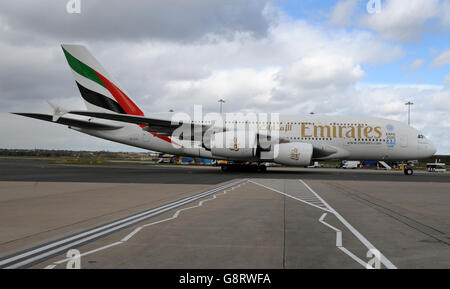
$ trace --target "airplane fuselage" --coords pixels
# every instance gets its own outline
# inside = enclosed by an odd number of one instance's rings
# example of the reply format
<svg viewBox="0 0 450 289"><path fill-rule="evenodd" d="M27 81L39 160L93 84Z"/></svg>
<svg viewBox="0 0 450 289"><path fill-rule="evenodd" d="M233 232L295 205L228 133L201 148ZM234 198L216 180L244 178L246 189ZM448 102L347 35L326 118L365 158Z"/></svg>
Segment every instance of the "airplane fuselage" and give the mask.
<svg viewBox="0 0 450 289"><path fill-rule="evenodd" d="M417 130L401 122L379 118L330 116L306 116L304 117L282 117L276 122L249 121L245 129L256 130L270 134L277 133L280 138L293 142L309 143L315 147L326 150L331 148L334 152L325 156L314 156L315 160L341 159L346 160L407 160L427 158L433 155L436 151L435 146ZM212 155L210 151L204 148L200 142L171 138L172 142L162 139L134 124L122 124L122 129L110 131L99 131L75 128L74 129L94 136L129 145L154 151L184 156L222 159L224 158ZM237 128L241 124L231 121L224 124L228 130Z"/></svg>

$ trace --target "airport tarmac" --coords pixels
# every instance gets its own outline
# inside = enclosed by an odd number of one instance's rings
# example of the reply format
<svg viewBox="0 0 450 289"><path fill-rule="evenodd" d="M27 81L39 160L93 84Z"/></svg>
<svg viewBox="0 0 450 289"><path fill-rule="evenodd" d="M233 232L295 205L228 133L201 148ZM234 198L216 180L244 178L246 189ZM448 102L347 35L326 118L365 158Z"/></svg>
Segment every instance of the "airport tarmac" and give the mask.
<svg viewBox="0 0 450 289"><path fill-rule="evenodd" d="M244 172L222 173L219 168L199 167L139 166L79 166L55 165L29 159L0 159L0 267L65 268L69 261L66 256L68 249L75 248L81 252L81 268L364 268L368 264L376 264L378 259L367 256L369 249L379 255L381 268L450 268L450 175L417 172L412 176L405 176L400 172L357 170L270 168L267 173L252 173Z"/></svg>
<svg viewBox="0 0 450 289"><path fill-rule="evenodd" d="M232 179L249 177L256 178L297 179L300 175L303 179L314 180L343 180L409 182L441 182L450 183L450 172L442 173L431 173L424 171L415 171L413 176L405 176L402 171L329 169L319 168L312 169L308 168L276 167L269 167L266 173L262 174L255 172L233 172L221 173L219 167L201 166L157 165L70 165L50 164L43 160L23 158L0 158L0 181L79 182L114 183L147 183L170 184L216 184L228 181Z"/></svg>

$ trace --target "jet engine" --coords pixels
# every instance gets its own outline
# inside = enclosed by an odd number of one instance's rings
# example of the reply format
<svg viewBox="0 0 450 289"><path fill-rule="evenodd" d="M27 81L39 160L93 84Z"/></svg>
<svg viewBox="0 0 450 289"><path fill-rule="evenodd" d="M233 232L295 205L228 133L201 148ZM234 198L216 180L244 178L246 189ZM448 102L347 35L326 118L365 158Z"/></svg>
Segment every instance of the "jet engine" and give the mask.
<svg viewBox="0 0 450 289"><path fill-rule="evenodd" d="M281 144L275 144L273 149L274 155L274 159L273 157L274 162L284 165L293 166L305 166L310 164L313 152L313 145L306 143L285 143Z"/></svg>
<svg viewBox="0 0 450 289"><path fill-rule="evenodd" d="M217 133L211 136L211 152L213 156L222 157L232 159L240 159L247 160L255 157L257 149L257 136L256 132L250 131L229 131Z"/></svg>

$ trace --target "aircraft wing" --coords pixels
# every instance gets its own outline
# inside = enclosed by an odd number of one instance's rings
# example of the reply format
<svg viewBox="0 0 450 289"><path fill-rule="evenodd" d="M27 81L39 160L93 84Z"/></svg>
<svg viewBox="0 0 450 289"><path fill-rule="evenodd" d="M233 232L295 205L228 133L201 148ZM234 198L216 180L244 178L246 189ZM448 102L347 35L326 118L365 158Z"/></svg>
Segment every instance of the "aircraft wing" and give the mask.
<svg viewBox="0 0 450 289"><path fill-rule="evenodd" d="M69 111L68 113L85 116L110 120L122 122L132 123L144 126L146 126L142 128L151 132L156 132L159 134L165 134L169 135L177 128L185 124L181 121L173 121L168 119L158 118L151 118L142 116L114 113L95 112L89 111ZM203 131L205 131L210 127L206 125L196 124L189 124L192 128L196 127L200 127Z"/></svg>
<svg viewBox="0 0 450 289"><path fill-rule="evenodd" d="M338 148L336 148L336 147L324 144L313 144L313 158L322 158L333 154L337 152L338 152Z"/></svg>
<svg viewBox="0 0 450 289"><path fill-rule="evenodd" d="M122 122L132 123L140 125L145 126L144 129L148 131L156 132L159 134L166 134L170 135L174 130L182 125L189 125L192 129L195 127L200 128L204 132L211 127L208 125L185 123L181 121L172 121L167 119L141 116L124 114L114 113L95 112L89 111L69 111L68 113L85 116L105 119L117 121ZM276 137L269 134L265 134L260 132L260 136L264 136L267 141L271 143L286 143L290 141L285 138ZM216 128L215 132L225 131L227 129Z"/></svg>
<svg viewBox="0 0 450 289"><path fill-rule="evenodd" d="M260 140L260 144L264 146L264 147L268 147L270 144L279 143L286 143L297 142L284 137L274 136L269 134L265 134L261 132L259 132ZM323 157L328 156L338 151L338 149L333 146L322 144L313 144L313 157L315 158L319 158ZM261 142L261 137L266 140L265 142Z"/></svg>
<svg viewBox="0 0 450 289"><path fill-rule="evenodd" d="M121 128L121 126L116 126L98 123L93 122L89 121L73 119L64 117L60 117L55 121L53 120L53 116L51 115L36 113L12 113L14 114L42 120L56 123L66 125L70 127L75 127L87 129L104 130L112 130Z"/></svg>

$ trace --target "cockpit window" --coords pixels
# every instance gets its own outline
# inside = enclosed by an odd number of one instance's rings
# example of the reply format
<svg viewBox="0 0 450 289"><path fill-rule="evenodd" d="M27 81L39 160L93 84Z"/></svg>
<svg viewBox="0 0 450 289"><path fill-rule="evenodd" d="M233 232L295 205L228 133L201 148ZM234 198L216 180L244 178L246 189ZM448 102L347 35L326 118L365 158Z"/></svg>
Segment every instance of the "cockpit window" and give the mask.
<svg viewBox="0 0 450 289"><path fill-rule="evenodd" d="M424 135L420 134L418 135L418 139L423 139L426 137Z"/></svg>

